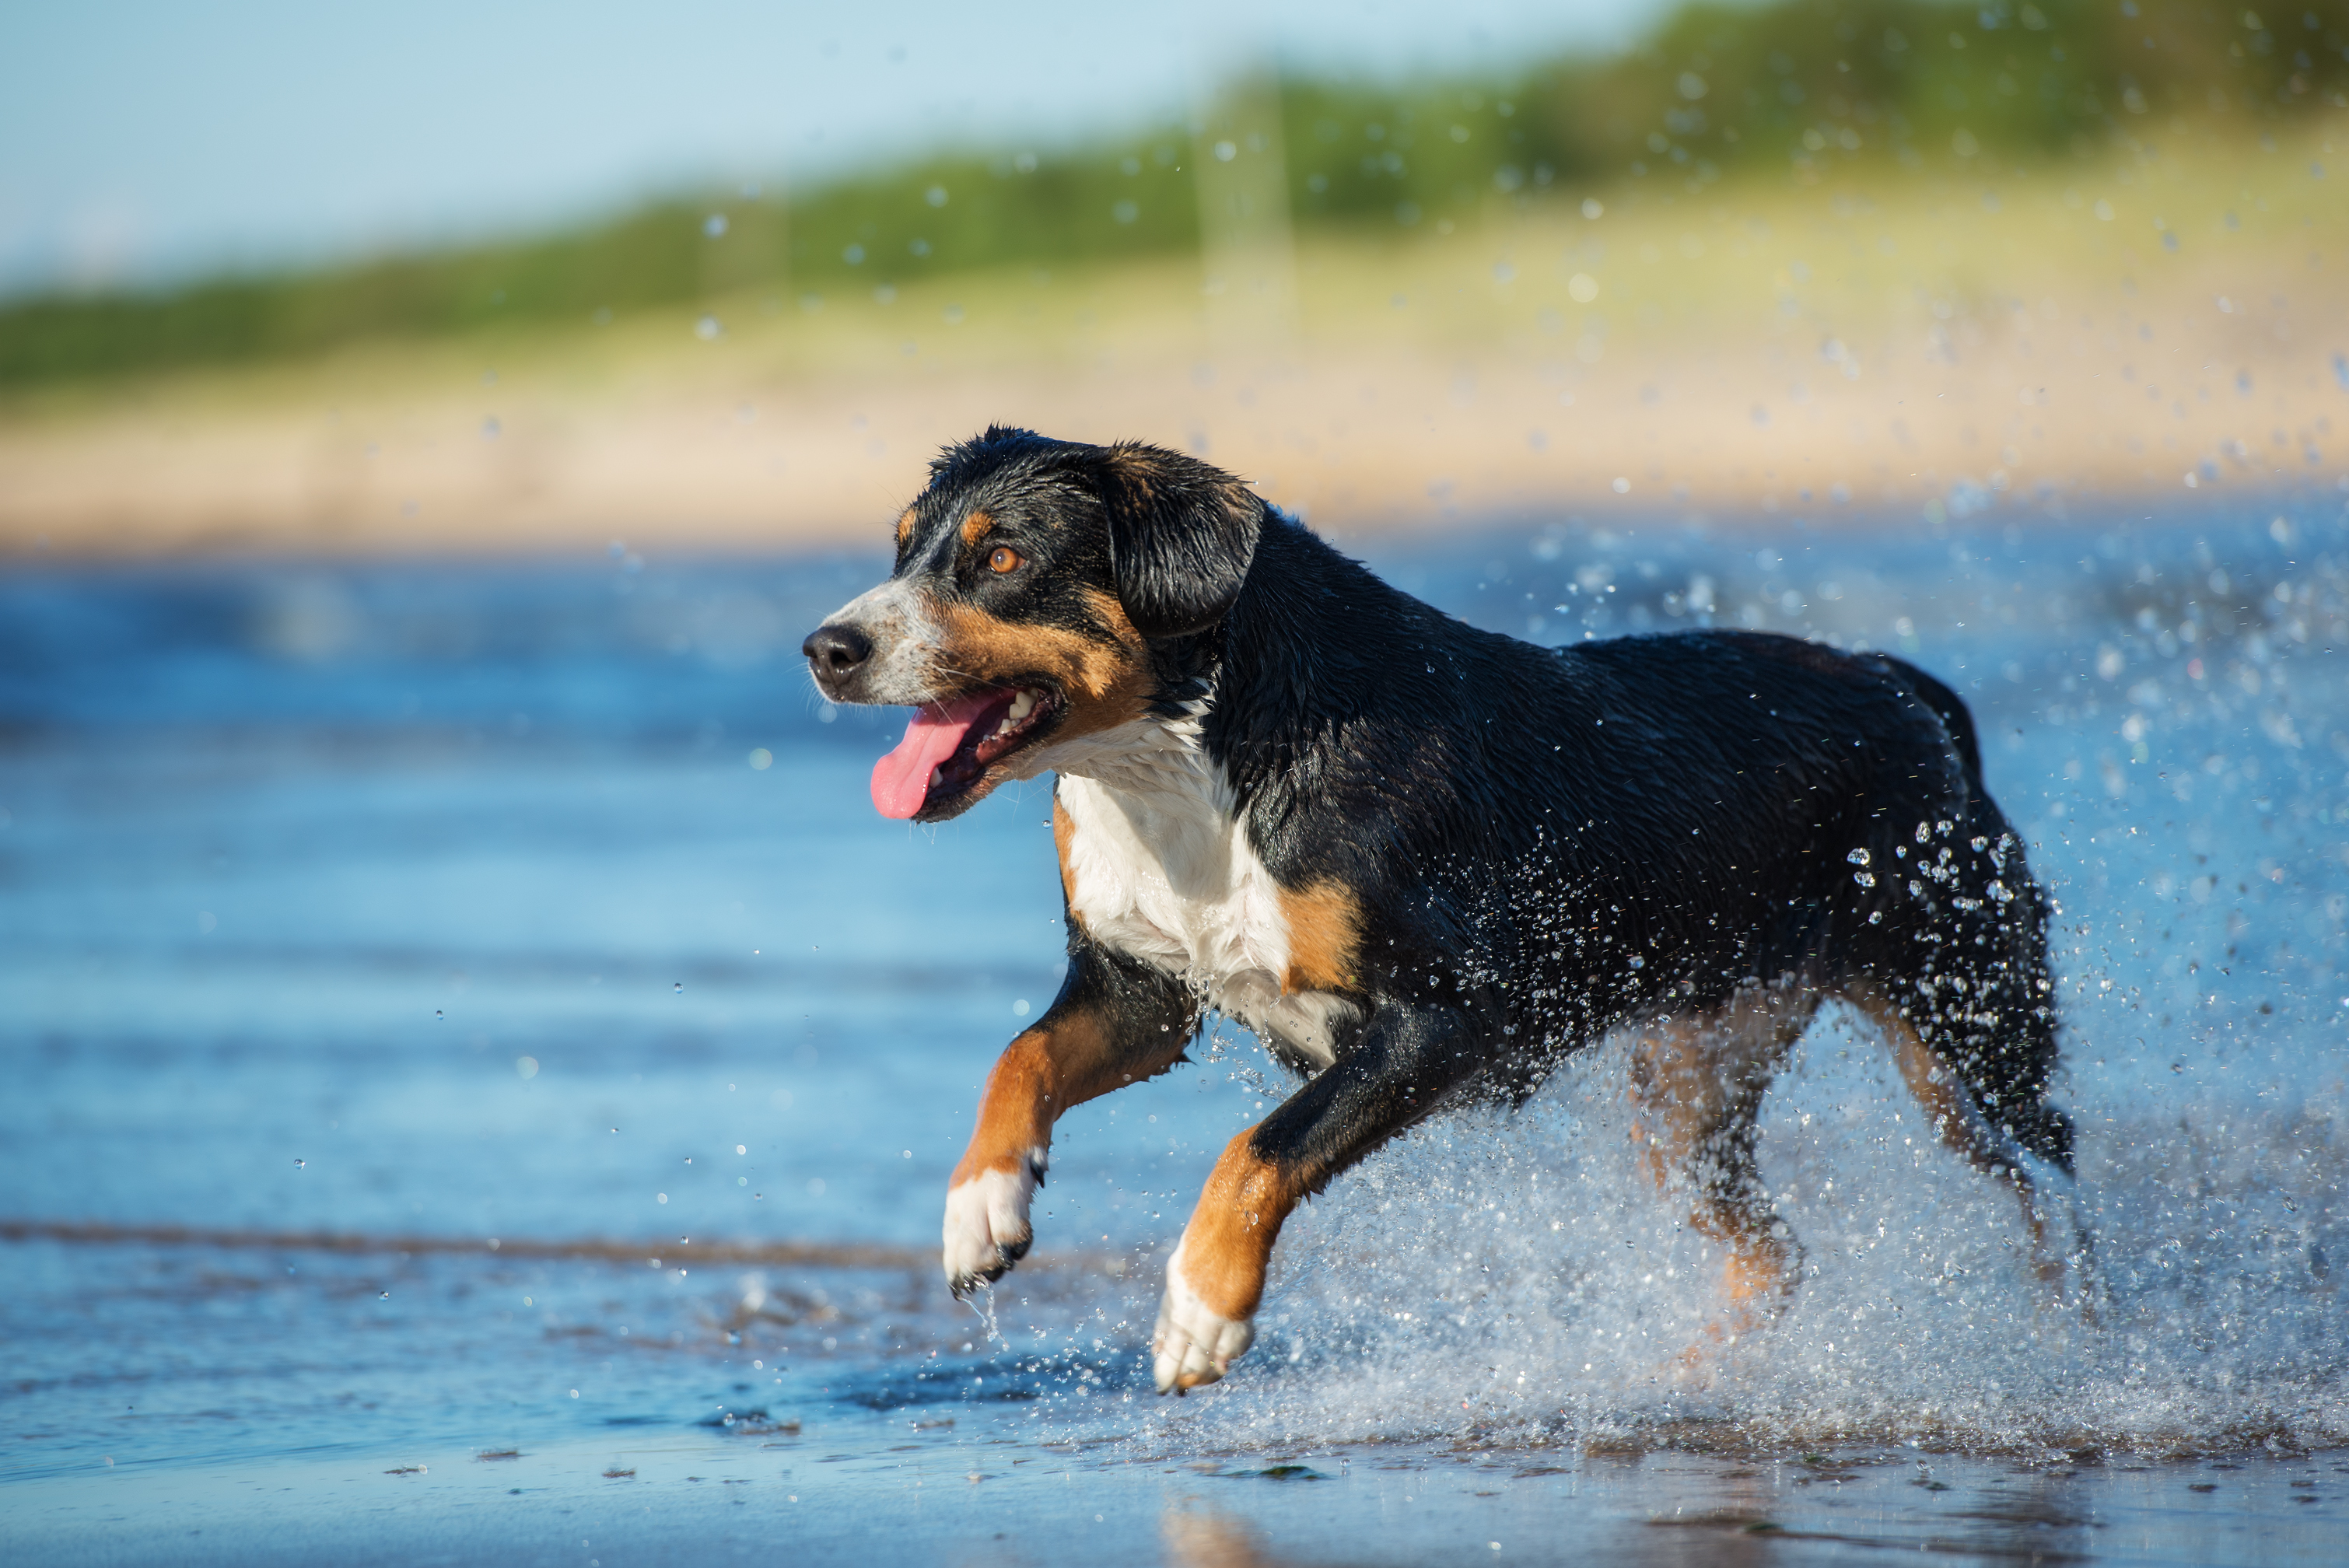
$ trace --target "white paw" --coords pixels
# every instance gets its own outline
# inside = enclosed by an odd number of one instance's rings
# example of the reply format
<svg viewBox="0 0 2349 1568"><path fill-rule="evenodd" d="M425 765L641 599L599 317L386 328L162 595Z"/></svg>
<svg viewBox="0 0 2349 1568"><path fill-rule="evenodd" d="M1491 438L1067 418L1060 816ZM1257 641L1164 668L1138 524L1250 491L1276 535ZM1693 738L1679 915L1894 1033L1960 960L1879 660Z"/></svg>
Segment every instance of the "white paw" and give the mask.
<svg viewBox="0 0 2349 1568"><path fill-rule="evenodd" d="M1191 1287L1184 1274L1183 1250L1179 1247L1169 1263L1167 1285L1153 1339L1155 1383L1159 1393L1182 1392L1219 1380L1253 1342L1252 1322L1229 1319L1207 1306Z"/></svg>
<svg viewBox="0 0 2349 1568"><path fill-rule="evenodd" d="M1046 1151L1038 1148L1012 1171L989 1171L949 1189L943 1224L943 1266L951 1289L958 1295L1004 1274L1027 1253L1033 1239L1029 1209L1046 1166Z"/></svg>

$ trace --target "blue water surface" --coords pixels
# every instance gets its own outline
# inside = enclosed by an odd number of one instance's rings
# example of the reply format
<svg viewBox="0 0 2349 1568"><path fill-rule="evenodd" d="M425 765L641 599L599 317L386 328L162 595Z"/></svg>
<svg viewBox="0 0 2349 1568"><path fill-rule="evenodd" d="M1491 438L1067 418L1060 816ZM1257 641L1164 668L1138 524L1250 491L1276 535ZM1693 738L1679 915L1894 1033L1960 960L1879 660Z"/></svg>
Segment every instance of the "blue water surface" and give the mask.
<svg viewBox="0 0 2349 1568"><path fill-rule="evenodd" d="M1705 624L1754 625L1901 652L1948 679L1974 707L1991 782L2054 893L2071 1105L2120 1323L2092 1338L2035 1319L2006 1212L1936 1149L1847 1022L1823 1021L1764 1124L1764 1169L1811 1250L1806 1292L1771 1357L1693 1390L1657 1392L1653 1366L1711 1279L1627 1156L1607 1050L1593 1050L1520 1119L1473 1117L1394 1148L1336 1186L1282 1244L1258 1352L1227 1385L1180 1406L1151 1400L1141 1365L1161 1265L1216 1151L1285 1087L1228 1026L1174 1076L1078 1110L1062 1124L1034 1262L975 1313L929 1272L942 1192L993 1053L1054 993L1062 940L1045 781L1010 789L939 830L879 820L864 781L905 716L823 704L796 656L803 633L887 569L881 552L762 559L217 563L18 569L0 597L0 1222L15 1288L1 1294L0 1491L86 1470L628 1442L647 1432L886 1450L888 1438L1139 1443L1155 1452L1483 1439L1541 1445L1686 1429L1798 1446L1837 1433L1981 1447L2349 1442L2348 1262L2349 944L2349 529L2333 491L2081 517L2000 505L1968 519L1501 520L1453 539L1366 544L1373 566L1467 620L1546 643ZM1834 1346L1864 1331L1889 1360L1859 1371Z"/></svg>

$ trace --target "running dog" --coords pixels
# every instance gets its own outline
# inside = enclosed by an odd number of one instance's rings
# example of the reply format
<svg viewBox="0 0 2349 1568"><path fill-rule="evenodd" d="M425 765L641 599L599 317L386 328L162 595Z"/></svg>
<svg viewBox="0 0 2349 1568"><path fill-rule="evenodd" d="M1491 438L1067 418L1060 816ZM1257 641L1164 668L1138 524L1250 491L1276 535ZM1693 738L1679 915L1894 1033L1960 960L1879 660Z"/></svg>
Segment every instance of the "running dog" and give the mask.
<svg viewBox="0 0 2349 1568"><path fill-rule="evenodd" d="M1567 1054L1625 1032L1647 1156L1658 1179L1685 1178L1697 1229L1724 1246L1731 1313L1758 1321L1794 1289L1800 1257L1754 1167L1754 1119L1772 1076L1824 1000L1838 997L1877 1025L1940 1138L2019 1198L2040 1274L2061 1292L2071 1258L2051 1245L2039 1167L2070 1174L2073 1125L2046 1098L2059 1047L2042 896L2017 838L1985 789L1971 718L1951 689L1902 660L1775 635L1714 629L1546 648L1471 627L1388 585L1215 467L1146 445L1084 446L999 427L944 452L897 526L894 573L813 632L802 649L829 700L915 707L905 739L874 768L871 795L884 816L939 823L966 811L1005 781L1056 774L1053 824L1067 913L1068 968L1056 1001L995 1065L946 1202L943 1265L957 1295L1004 1274L1026 1253L1055 1121L1073 1106L1174 1068L1212 1009L1246 1024L1302 1085L1224 1150L1172 1258L1152 1347L1162 1393L1216 1382L1250 1344L1274 1240L1293 1209L1372 1150L1442 1107L1482 1095L1522 1101Z"/></svg>

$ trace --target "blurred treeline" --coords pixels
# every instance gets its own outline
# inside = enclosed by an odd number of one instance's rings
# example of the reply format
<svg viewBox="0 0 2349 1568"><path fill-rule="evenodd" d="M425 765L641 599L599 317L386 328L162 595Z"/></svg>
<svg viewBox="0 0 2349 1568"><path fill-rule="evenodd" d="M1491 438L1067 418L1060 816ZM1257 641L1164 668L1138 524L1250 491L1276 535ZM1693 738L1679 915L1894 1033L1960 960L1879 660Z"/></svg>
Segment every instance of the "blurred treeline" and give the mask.
<svg viewBox="0 0 2349 1568"><path fill-rule="evenodd" d="M2088 153L2181 117L2215 134L2264 135L2287 119L2349 110L2349 0L2292 0L2285 9L2248 9L2208 0L1779 0L1761 7L1702 3L1675 13L1642 45L1619 57L1557 58L1486 78L1387 83L1287 77L1255 96L1278 106L1246 153L1284 152L1291 220L1299 226L1434 226L1639 180L1698 189L1734 170L1768 170L1808 181L1853 161L1951 170ZM751 188L664 201L578 232L284 275L225 279L161 293L46 296L0 309L0 386L311 354L357 339L456 333L502 323L585 323L763 287L795 296L1012 264L1047 267L1187 251L1200 239L1194 164L1241 150L1175 124L1074 150L953 154L785 194Z"/></svg>

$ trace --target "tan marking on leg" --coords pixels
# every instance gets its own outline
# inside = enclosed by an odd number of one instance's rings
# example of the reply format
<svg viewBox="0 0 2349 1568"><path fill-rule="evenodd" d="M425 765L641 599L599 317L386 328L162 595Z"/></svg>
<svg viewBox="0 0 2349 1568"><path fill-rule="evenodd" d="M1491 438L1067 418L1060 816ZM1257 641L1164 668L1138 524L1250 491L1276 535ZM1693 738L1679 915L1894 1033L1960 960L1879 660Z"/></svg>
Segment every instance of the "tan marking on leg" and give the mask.
<svg viewBox="0 0 2349 1568"><path fill-rule="evenodd" d="M1253 1318L1261 1299L1269 1253L1281 1224L1303 1194L1303 1185L1252 1151L1253 1128L1232 1140L1206 1184L1180 1243L1169 1261L1166 1287L1152 1338L1154 1381L1161 1393L1179 1393L1219 1380L1253 1341Z"/></svg>
<svg viewBox="0 0 2349 1568"><path fill-rule="evenodd" d="M974 510L965 519L960 526L959 532L965 549L970 548L994 526L994 518L985 510Z"/></svg>
<svg viewBox="0 0 2349 1568"><path fill-rule="evenodd" d="M1082 1013L1060 1022L1057 1040L1040 1025L1019 1035L1002 1053L984 1085L972 1139L949 1180L954 1186L990 1170L1012 1171L1026 1163L1031 1150L1049 1145L1050 1128L1062 1106L1055 1105L1055 1048L1100 1048L1098 1021ZM1075 1037L1081 1034L1096 1037L1080 1045Z"/></svg>
<svg viewBox="0 0 2349 1568"><path fill-rule="evenodd" d="M1015 1169L1032 1149L1048 1146L1054 1121L1071 1108L1159 1071L1182 1054L1189 1037L1170 1032L1143 1042L1142 1049L1112 1038L1105 1020L1091 1007L1055 1005L1039 1023L1017 1036L999 1058L983 1090L973 1138L951 1181L957 1182L985 1171Z"/></svg>
<svg viewBox="0 0 2349 1568"><path fill-rule="evenodd" d="M1818 993L1799 984L1747 987L1718 1015L1661 1019L1633 1042L1630 1096L1640 1115L1632 1129L1651 1179L1661 1191L1682 1174L1696 1187L1690 1216L1692 1226L1725 1247L1724 1282L1729 1332L1742 1333L1760 1325L1789 1298L1796 1283L1798 1250L1767 1199L1752 1159L1753 1125L1773 1075L1816 1010Z"/></svg>
<svg viewBox="0 0 2349 1568"><path fill-rule="evenodd" d="M2061 1296L2065 1280L2065 1263L2049 1245L2048 1227L2033 1179L2013 1142L1984 1117L1956 1070L1934 1052L1909 1018L1877 987L1863 984L1846 987L1842 995L1878 1026L1885 1037L1905 1083L1946 1147L2006 1184L2016 1197L2029 1241L2034 1274Z"/></svg>
<svg viewBox="0 0 2349 1568"><path fill-rule="evenodd" d="M1254 1127L1231 1139L1205 1187L1181 1243L1187 1282L1205 1305L1226 1318L1237 1321L1251 1318L1260 1304L1269 1256L1282 1224L1304 1193L1278 1167L1257 1157L1250 1147Z"/></svg>
<svg viewBox="0 0 2349 1568"><path fill-rule="evenodd" d="M1352 891L1333 881L1321 881L1301 890L1279 889L1277 895L1287 932L1289 963L1281 981L1284 994L1353 990L1356 985L1355 963L1362 922L1361 907Z"/></svg>
<svg viewBox="0 0 2349 1568"><path fill-rule="evenodd" d="M1029 1218L1031 1195L1043 1178L1054 1122L1072 1107L1162 1070L1182 1055L1190 1032L1145 1035L1139 1040L1117 1037L1096 1006L1056 1002L1036 1026L1015 1037L988 1076L970 1142L949 1180L943 1238L947 1277L957 1293L1000 1276L1024 1254L1033 1235Z"/></svg>

